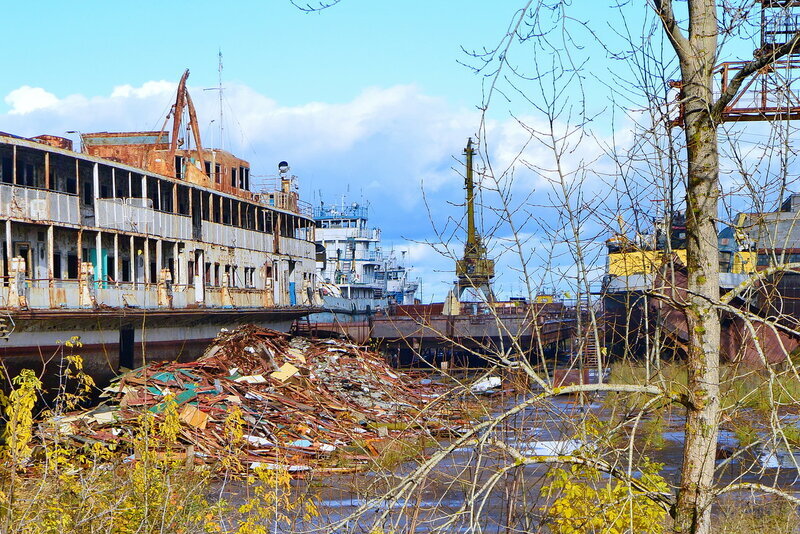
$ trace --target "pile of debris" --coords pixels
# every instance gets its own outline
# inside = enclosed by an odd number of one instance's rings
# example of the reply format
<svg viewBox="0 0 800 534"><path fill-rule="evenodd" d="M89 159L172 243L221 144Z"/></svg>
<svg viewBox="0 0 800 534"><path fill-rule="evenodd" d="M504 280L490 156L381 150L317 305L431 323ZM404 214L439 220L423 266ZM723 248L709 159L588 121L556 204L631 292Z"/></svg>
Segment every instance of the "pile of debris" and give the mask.
<svg viewBox="0 0 800 534"><path fill-rule="evenodd" d="M153 363L123 375L104 391L108 399L98 407L58 418L57 424L60 434L81 444L98 442L132 446L141 414L146 410L161 416L167 406L166 398L175 403L181 423L179 445L197 462L214 462L228 453L230 439L226 437L225 422L234 407L238 407L245 421L241 457L250 466L276 464L295 466L294 470L310 468L337 451L356 460L367 460L343 449L353 444L406 434L451 432L467 423L441 398L442 386L391 369L378 354L339 340L310 340L248 325L231 332L221 332L201 358L189 363L165 362Z"/></svg>

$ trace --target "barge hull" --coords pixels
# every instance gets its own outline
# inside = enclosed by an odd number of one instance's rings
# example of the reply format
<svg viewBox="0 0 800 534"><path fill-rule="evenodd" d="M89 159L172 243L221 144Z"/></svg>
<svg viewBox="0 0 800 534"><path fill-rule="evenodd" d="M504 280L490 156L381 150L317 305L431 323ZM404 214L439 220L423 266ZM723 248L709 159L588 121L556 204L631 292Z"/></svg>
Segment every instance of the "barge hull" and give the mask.
<svg viewBox="0 0 800 534"><path fill-rule="evenodd" d="M304 307L264 309L188 310L57 310L19 312L6 320L11 331L7 339L0 340L0 359L6 379L15 376L24 368L32 369L45 381L45 388L57 384L63 355L72 352L83 357L85 371L102 386L116 376L121 369L139 367L147 361L162 360L189 361L201 355L208 344L223 328L231 330L241 325L250 323L282 331L289 331L292 321L315 310ZM81 345L69 349L64 344L76 335Z"/></svg>

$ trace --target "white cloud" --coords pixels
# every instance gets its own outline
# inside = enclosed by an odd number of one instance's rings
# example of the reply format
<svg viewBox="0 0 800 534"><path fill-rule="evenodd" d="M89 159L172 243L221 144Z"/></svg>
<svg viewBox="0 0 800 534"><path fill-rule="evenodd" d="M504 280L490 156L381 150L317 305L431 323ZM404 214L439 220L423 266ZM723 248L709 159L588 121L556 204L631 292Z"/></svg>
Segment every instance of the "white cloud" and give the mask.
<svg viewBox="0 0 800 534"><path fill-rule="evenodd" d="M434 236L431 225L445 230L442 239L451 239L451 252L457 257L462 251L463 232L454 221L462 221L464 199L462 150L468 136L474 136L480 118L476 110L454 108L444 100L424 95L416 85L368 88L347 103L312 102L301 106L283 106L262 92L241 84L227 84L224 95L224 141L220 143L218 93L189 88L196 106L204 145L223 147L251 161L255 178L273 174L277 161L288 160L300 181L303 198L310 202L338 200L348 190L350 199L371 202L370 223L383 229L384 241L409 247L408 262L423 279L424 300L442 299L454 280L454 261L425 244L414 243ZM70 130L85 132L159 129L174 99L175 82L151 81L138 86L118 85L107 95L71 95L60 99L44 89L23 86L4 97L9 109L0 115L0 130L28 137L45 133L63 135ZM530 203L548 204L553 190L541 177L521 163L521 159L544 169L554 168L553 153L538 143L526 144L529 136L512 120L489 122L487 132L495 172L515 169L514 192L521 198L538 188ZM599 145L587 136L580 150L573 150L562 163L570 170L597 159L601 153ZM513 273L502 282L508 292L519 292L518 274ZM489 193L482 197L489 203L497 203L498 195ZM536 216L543 216L542 208L532 209ZM424 190L430 214L422 196ZM536 125L532 116L525 119ZM529 217L524 210L518 216Z"/></svg>
<svg viewBox="0 0 800 534"><path fill-rule="evenodd" d="M44 109L53 107L57 105L59 101L55 95L41 88L25 85L12 91L6 96L4 100L11 108L9 112L11 114L20 115L29 113L36 110Z"/></svg>
<svg viewBox="0 0 800 534"><path fill-rule="evenodd" d="M127 84L114 87L111 94L111 98L147 98L153 96L174 92L177 88L177 84L173 82L163 81L148 81L138 88Z"/></svg>

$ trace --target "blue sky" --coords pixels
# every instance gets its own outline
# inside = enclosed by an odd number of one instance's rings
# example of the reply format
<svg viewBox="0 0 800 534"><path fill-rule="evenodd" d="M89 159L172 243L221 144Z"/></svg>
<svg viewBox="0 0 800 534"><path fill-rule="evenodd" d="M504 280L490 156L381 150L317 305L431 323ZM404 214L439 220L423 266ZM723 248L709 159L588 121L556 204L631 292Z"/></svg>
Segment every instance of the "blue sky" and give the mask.
<svg viewBox="0 0 800 534"><path fill-rule="evenodd" d="M300 181L301 193L306 200L334 202L347 192L351 201L370 201L372 223L382 228L386 246L411 248L410 262L424 281L423 300L442 299L453 280L453 262L421 242L443 240L459 255L461 234L454 223L461 217L463 193L460 156L467 138L478 130L485 79L458 62L470 60L463 51L496 45L522 1L420 1L346 0L322 13L303 13L286 0L109 3L91 0L78 2L11 3L4 7L4 76L0 77L0 130L26 136L48 133L62 135L67 131L138 130L159 128L174 96L175 84L186 67L192 71L188 83L199 112L205 144L225 147L251 161L254 175L273 175L277 161L288 160ZM626 141L625 116L613 119L624 124L612 140L608 107L615 65L579 23L588 20L614 50L625 50L616 11L594 2L576 2L571 10L573 38L581 46L571 48L574 59L582 65L582 82L591 112L603 113L590 125L595 130L568 154L568 166L592 165L596 170L589 190L607 191L614 169L602 160L602 147ZM552 154L525 144L530 138L516 122L521 117L529 124L545 127L534 105L509 93L495 96L488 123L492 162L501 168L523 150L531 164L513 167L518 196L537 190L533 205L547 202L552 192L545 178L553 169ZM548 68L555 55L547 49L522 48L512 57L515 66ZM225 134L221 144L215 121L219 114L217 92L203 90L217 85L217 52L223 50ZM527 227L526 253L546 259L558 242ZM522 276L501 268L500 292L506 296L525 292ZM574 271L574 260L562 250L556 274ZM629 7L633 33L637 32L644 6ZM527 219L543 218L548 225L553 217L537 207ZM579 93L573 88L563 99L575 106ZM491 246L499 254L505 227ZM534 284L558 285L558 280L539 279ZM608 228L596 227L592 230L601 240Z"/></svg>
<svg viewBox="0 0 800 534"><path fill-rule="evenodd" d="M201 2L122 3L92 1L38 4L16 2L4 7L4 41L16 49L3 55L5 75L0 78L0 129L23 135L100 130L159 128L176 82L185 67L191 70L189 85L199 109L206 144L219 145L219 137L210 121L218 115L216 93L201 90L217 85L217 51L222 49L224 66L226 146L252 161L255 174L273 174L276 161L288 159L299 178L304 198L333 202L349 191L350 199L370 201L373 224L382 227L386 245L402 247L433 236L420 185L423 181L433 209L446 222L446 213L457 217L460 210L451 204L462 201L461 177L451 170L467 139L478 127L482 78L458 62L467 59L460 47L472 49L493 45L503 34L518 3L469 0L461 2L347 0L321 13L304 13L286 0L229 3ZM410 261L425 280L428 296L441 298L453 275L451 262L418 245Z"/></svg>
<svg viewBox="0 0 800 534"><path fill-rule="evenodd" d="M217 84L217 49L223 49L226 80L244 83L286 105L299 105L311 101L346 102L369 86L418 85L425 94L446 97L456 104L475 105L481 83L456 61L461 58L460 46L479 47L489 43L503 30L517 3L512 1L413 1L348 0L321 13L304 13L285 0L218 2L113 2L88 0L79 2L11 3L4 7L4 41L18 50L4 56L4 66L10 74L0 79L0 94L16 88L21 82L50 89L60 95L106 93L119 84L139 85L150 80L172 80L186 67L192 70L192 82L200 87Z"/></svg>

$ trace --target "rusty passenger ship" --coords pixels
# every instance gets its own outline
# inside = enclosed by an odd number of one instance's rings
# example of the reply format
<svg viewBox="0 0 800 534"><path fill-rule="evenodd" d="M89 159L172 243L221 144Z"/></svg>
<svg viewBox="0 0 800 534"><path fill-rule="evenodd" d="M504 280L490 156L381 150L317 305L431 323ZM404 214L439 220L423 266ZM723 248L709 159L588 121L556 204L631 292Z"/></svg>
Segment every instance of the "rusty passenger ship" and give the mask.
<svg viewBox="0 0 800 534"><path fill-rule="evenodd" d="M187 70L179 82L177 98L160 131L81 133L81 152L73 151L70 139L47 135L29 139L0 133L0 211L3 223L0 268L3 277L0 304L0 357L9 377L22 367L47 368L62 341L80 335L86 368L101 380L124 368L138 366L144 358L192 358L220 329L250 322L286 330L296 318L315 310L315 259L314 224L309 207L300 201L283 168L280 186L259 194L251 192L249 163L221 149L203 149L194 106L186 88Z"/></svg>

